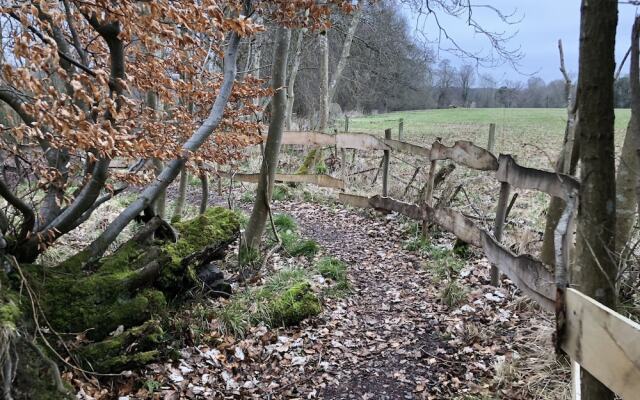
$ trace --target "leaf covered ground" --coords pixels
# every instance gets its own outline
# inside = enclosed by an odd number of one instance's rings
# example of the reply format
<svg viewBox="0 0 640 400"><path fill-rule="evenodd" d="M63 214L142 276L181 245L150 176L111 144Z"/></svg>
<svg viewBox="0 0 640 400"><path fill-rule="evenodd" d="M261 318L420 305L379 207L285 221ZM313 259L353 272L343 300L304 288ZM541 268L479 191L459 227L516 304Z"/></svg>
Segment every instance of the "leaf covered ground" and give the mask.
<svg viewBox="0 0 640 400"><path fill-rule="evenodd" d="M552 324L550 318L529 301L518 296L515 287L505 280L499 290L488 285L489 265L482 256L471 251L453 252L451 237L434 231L429 240L419 240L415 224L393 214L383 215L350 209L339 205L281 201L274 204L274 212L293 216L302 234L319 242L322 250L312 261L282 253L274 255L265 266L266 271L277 271L294 266L308 269L314 291L326 291L331 279L322 277L313 267L321 257L333 256L346 264L350 290L321 296L323 312L290 328L270 329L261 324L249 328L243 337L222 334L215 320L210 322L204 340L178 350L174 361L149 365L144 371L134 372L110 388L80 385L80 398L98 398L116 394L123 398L191 399L226 398L426 399L567 398L567 369L558 367L551 344Z"/></svg>

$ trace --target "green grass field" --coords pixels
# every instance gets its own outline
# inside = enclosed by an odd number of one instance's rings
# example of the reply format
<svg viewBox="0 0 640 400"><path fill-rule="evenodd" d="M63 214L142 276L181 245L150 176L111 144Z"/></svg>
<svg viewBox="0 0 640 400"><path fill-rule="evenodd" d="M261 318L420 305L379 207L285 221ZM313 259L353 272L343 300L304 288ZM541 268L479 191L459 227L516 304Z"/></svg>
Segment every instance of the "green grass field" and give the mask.
<svg viewBox="0 0 640 400"><path fill-rule="evenodd" d="M555 159L562 143L566 121L566 109L459 109L426 110L399 112L350 118L349 131L370 133L383 136L384 129L391 128L393 138L397 138L399 118L404 119L404 140L427 144L433 141L440 136L446 144L451 144L456 140L469 140L481 146L486 147L490 122L496 124L496 153L508 153L518 156L521 161L531 166L542 168L550 167L548 159ZM630 117L630 109L617 109L616 114L616 142L619 147L622 143L626 127ZM344 128L344 120L337 122L337 129Z"/></svg>

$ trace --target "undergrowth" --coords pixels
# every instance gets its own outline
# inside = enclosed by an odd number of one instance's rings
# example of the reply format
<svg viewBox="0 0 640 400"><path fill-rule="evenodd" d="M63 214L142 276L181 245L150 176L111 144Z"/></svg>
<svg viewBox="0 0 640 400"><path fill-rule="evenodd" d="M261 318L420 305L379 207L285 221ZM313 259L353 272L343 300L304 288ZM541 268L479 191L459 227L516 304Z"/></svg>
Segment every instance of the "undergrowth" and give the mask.
<svg viewBox="0 0 640 400"><path fill-rule="evenodd" d="M296 325L306 318L319 314L321 310L320 301L310 287L308 271L298 268L280 270L268 279L262 287L248 289L238 293L215 313L218 320L220 333L243 337L250 326L262 323L267 326L272 327Z"/></svg>
<svg viewBox="0 0 640 400"><path fill-rule="evenodd" d="M466 290L458 281L458 276L465 264L460 257L468 254L460 252L457 248L452 250L441 247L436 245L431 242L430 238L425 238L420 235L416 235L405 242L404 248L430 258L430 260L426 265L427 269L431 272L435 283L441 283L443 286L439 294L440 298L444 304L450 307L454 307L462 303L466 296Z"/></svg>
<svg viewBox="0 0 640 400"><path fill-rule="evenodd" d="M286 214L278 214L273 217L273 222L276 228L284 250L287 254L293 257L298 257L303 256L309 259L313 258L320 249L318 243L313 240L300 237L294 218ZM268 231L269 240L273 243L275 243L275 237L272 231Z"/></svg>
<svg viewBox="0 0 640 400"><path fill-rule="evenodd" d="M324 257L317 262L315 267L322 277L334 281L334 285L328 289L326 294L330 297L341 297L349 291L350 287L347 276L347 265L335 257Z"/></svg>

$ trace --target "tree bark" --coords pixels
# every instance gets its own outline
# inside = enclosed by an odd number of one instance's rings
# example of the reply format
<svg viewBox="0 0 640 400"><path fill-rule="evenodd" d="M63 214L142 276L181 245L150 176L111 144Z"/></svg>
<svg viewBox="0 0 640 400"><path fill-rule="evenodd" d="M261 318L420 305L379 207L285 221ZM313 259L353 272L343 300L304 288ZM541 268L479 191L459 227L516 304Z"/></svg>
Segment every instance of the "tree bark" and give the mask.
<svg viewBox="0 0 640 400"><path fill-rule="evenodd" d="M286 117L286 129L291 131L293 106L295 101L295 93L294 88L301 61L302 46L304 37L304 29L299 29L296 41L296 48L287 86L287 94Z"/></svg>
<svg viewBox="0 0 640 400"><path fill-rule="evenodd" d="M574 175L578 159L577 141L575 139L577 116L577 102L571 100L572 81L565 67L564 53L561 39L558 43L560 62L560 69L565 81L565 97L567 101L567 120L565 128L565 135L562 149L558 158L555 168L556 172L565 174ZM561 199L557 197L552 197L549 202L546 219L544 237L541 252L541 260L546 264L551 265L555 265L555 231L556 227L565 207L565 202Z"/></svg>
<svg viewBox="0 0 640 400"><path fill-rule="evenodd" d="M199 211L200 214L204 214L207 208L209 199L209 178L206 170L200 165L199 173L199 177L201 184L201 191L202 193Z"/></svg>
<svg viewBox="0 0 640 400"><path fill-rule="evenodd" d="M283 27L279 27L276 36L276 47L274 53L272 80L272 87L274 91L272 102L272 117L265 146L261 168L261 174L257 189L254 205L245 233L244 247L241 251L258 250L270 208L270 203L282 138L286 108L286 92L282 88L286 81L286 69L288 61L288 53L291 31Z"/></svg>
<svg viewBox="0 0 640 400"><path fill-rule="evenodd" d="M326 132L328 126L329 112L329 53L328 40L327 36L328 34L326 31L319 34L320 60L320 106L319 131Z"/></svg>
<svg viewBox="0 0 640 400"><path fill-rule="evenodd" d="M579 123L581 172L580 202L578 213L576 260L574 267L573 282L580 291L607 306L615 309L616 299L615 281L617 265L611 253L615 247L616 210L615 197L614 107L613 96L613 81L615 65L614 51L617 20L617 0L590 1L582 0L581 17L578 96L580 108L580 119ZM600 400L613 399L615 394L582 368L581 373L581 393L584 400Z"/></svg>
<svg viewBox="0 0 640 400"><path fill-rule="evenodd" d="M179 189L171 221L172 223L181 221L185 201L186 197L186 193L189 176L188 169L187 171L186 166L183 166L180 174Z"/></svg>
<svg viewBox="0 0 640 400"><path fill-rule="evenodd" d="M354 13L342 47L341 55L329 85L328 99L329 105L333 100L337 86L342 75L343 71L347 64L350 54L350 50L353 39L362 14L363 5L361 1L358 7Z"/></svg>
<svg viewBox="0 0 640 400"><path fill-rule="evenodd" d="M170 162L152 184L147 187L132 204L122 211L100 236L89 245L88 249L93 258L101 255L129 223L156 199L159 194L175 179L186 162L188 155L198 149L217 127L221 120L232 89L236 74L236 66L239 37L236 33L232 33L225 53L224 72L223 82L209 115L203 123L182 147L183 153L181 157Z"/></svg>

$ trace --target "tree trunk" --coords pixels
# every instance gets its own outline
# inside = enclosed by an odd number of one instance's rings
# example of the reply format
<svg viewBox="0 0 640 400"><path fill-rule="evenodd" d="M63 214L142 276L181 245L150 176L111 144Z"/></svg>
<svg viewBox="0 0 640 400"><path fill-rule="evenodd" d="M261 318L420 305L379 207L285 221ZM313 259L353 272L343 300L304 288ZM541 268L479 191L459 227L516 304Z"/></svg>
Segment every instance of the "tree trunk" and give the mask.
<svg viewBox="0 0 640 400"><path fill-rule="evenodd" d="M207 172L203 168L199 172L199 176L201 183L202 194L201 199L199 212L201 214L205 213L208 204L209 196L209 180Z"/></svg>
<svg viewBox="0 0 640 400"><path fill-rule="evenodd" d="M332 101L336 91L337 85L346 66L350 55L350 50L353 39L362 14L363 5L361 1L359 6L354 13L342 48L341 55L329 85L328 99L329 105Z"/></svg>
<svg viewBox="0 0 640 400"><path fill-rule="evenodd" d="M320 57L320 110L318 131L326 133L328 125L329 115L329 52L327 31L319 33L318 37ZM303 162L302 166L298 169L297 173L302 174L310 173L316 166L322 157L322 146L313 146L307 154Z"/></svg>
<svg viewBox="0 0 640 400"><path fill-rule="evenodd" d="M638 198L636 196L636 183L640 177L638 173L638 160L637 151L640 135L640 77L639 73L640 53L639 45L640 17L636 17L632 30L630 64L630 72L629 76L631 93L631 115L622 149L616 180L616 209L617 215L616 238L616 254L620 255L625 249L637 217Z"/></svg>
<svg viewBox="0 0 640 400"><path fill-rule="evenodd" d="M577 108L577 102L572 102L571 98L572 82L570 77L565 67L564 53L562 43L559 39L558 45L560 60L560 71L562 72L565 82L565 97L567 101L567 119L563 147L556 163L555 171L559 173L574 175L578 159L578 152L576 136L576 126L578 113ZM565 207L565 202L561 199L553 196L550 200L547 212L543 244L541 251L541 260L548 265L555 265L555 230L561 216Z"/></svg>
<svg viewBox="0 0 640 400"><path fill-rule="evenodd" d="M270 203L282 138L286 107L286 93L283 87L286 81L286 69L288 61L288 51L291 31L283 27L279 27L276 34L276 47L274 51L274 57L272 79L272 87L275 91L272 101L272 117L265 146L261 168L261 174L257 189L254 205L245 233L244 248L240 251L253 252L258 250L265 227L270 208Z"/></svg>
<svg viewBox="0 0 640 400"><path fill-rule="evenodd" d="M165 218L166 210L166 190L163 190L157 198L154 204L154 210L156 214L162 218ZM159 110L158 99L157 92L149 91L146 97L146 102L148 107L155 111L156 115ZM163 164L161 160L155 158L151 161L156 175L160 174L163 168Z"/></svg>
<svg viewBox="0 0 640 400"><path fill-rule="evenodd" d="M320 32L319 38L320 56L320 108L319 131L326 132L328 126L329 112L329 54L328 37L327 39L328 32Z"/></svg>
<svg viewBox="0 0 640 400"><path fill-rule="evenodd" d="M172 223L177 222L181 220L185 201L186 197L186 192L188 183L189 175L186 166L182 168L180 176L179 188L178 197L177 197L171 221Z"/></svg>
<svg viewBox="0 0 640 400"><path fill-rule="evenodd" d="M617 0L588 1L582 0L581 17L578 102L580 106L580 119L579 124L581 172L580 202L578 213L576 260L574 267L573 282L580 291L612 309L616 307L616 293L614 285L617 265L611 253L615 248L615 170L613 82L615 63L614 55L617 18ZM614 399L614 394L585 370L581 369L581 393L584 400L599 400Z"/></svg>
<svg viewBox="0 0 640 400"><path fill-rule="evenodd" d="M295 93L294 89L295 83L299 69L301 58L302 47L304 36L304 30L300 28L296 41L296 48L293 61L292 67L290 72L287 90L286 120L286 126L287 130L291 130L292 122L292 117L293 107L295 99Z"/></svg>
<svg viewBox="0 0 640 400"><path fill-rule="evenodd" d="M164 219L166 216L166 189L160 192L155 201L154 206L155 214ZM158 159L153 159L152 162L157 177L162 171L164 166L162 161Z"/></svg>

